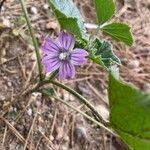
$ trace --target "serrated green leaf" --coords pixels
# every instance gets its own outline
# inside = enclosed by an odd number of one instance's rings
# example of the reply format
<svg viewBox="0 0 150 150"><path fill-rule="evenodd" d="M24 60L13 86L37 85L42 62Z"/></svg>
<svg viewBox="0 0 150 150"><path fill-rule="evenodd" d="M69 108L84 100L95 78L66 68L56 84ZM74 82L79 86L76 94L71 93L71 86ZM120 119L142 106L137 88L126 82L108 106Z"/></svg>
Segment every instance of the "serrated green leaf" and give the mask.
<svg viewBox="0 0 150 150"><path fill-rule="evenodd" d="M76 38L76 40L75 47L79 48L86 49L87 45L88 45L88 41L84 39L78 38Z"/></svg>
<svg viewBox="0 0 150 150"><path fill-rule="evenodd" d="M100 66L107 68L105 69L110 69L112 65L116 65L114 64L120 65L121 63L119 58L114 54L113 49L111 43L110 43L106 41L102 41L104 42L100 41L98 38L93 42L94 46L94 47L92 51L94 51L94 55L93 53L91 59L98 64L102 65Z"/></svg>
<svg viewBox="0 0 150 150"><path fill-rule="evenodd" d="M101 24L105 23L106 22L110 19L112 18L112 17L115 13L115 8L116 10L114 0L94 0L95 6L97 17L98 23Z"/></svg>
<svg viewBox="0 0 150 150"><path fill-rule="evenodd" d="M132 149L137 150L150 150L150 94L139 91L139 90L132 86L115 79L112 75L110 75L109 80L109 92L110 112L110 122L112 127L121 137Z"/></svg>
<svg viewBox="0 0 150 150"><path fill-rule="evenodd" d="M130 30L130 28L127 24L119 23L110 23L112 24L105 25L105 26L101 28L101 30L115 39L119 41L121 41L128 45L128 46L132 46L133 42L133 38L132 34Z"/></svg>
<svg viewBox="0 0 150 150"><path fill-rule="evenodd" d="M81 38L86 38L86 29L84 25L84 21L79 11L72 1L73 0L48 0L49 4L51 5L54 12L62 29L64 29L75 34L77 36Z"/></svg>

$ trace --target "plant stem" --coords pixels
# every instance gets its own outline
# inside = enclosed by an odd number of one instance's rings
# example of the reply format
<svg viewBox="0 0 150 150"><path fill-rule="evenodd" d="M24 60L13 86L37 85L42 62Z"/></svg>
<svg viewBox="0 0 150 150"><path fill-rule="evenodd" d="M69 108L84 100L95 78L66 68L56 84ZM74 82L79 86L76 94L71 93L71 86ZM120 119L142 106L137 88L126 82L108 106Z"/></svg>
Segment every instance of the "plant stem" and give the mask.
<svg viewBox="0 0 150 150"><path fill-rule="evenodd" d="M77 98L91 110L98 119L99 121L106 125L107 123L103 120L101 116L97 111L92 104L81 95L72 89L65 85L57 81L49 80L48 79L43 81L38 84L37 85L37 86L26 93L27 94L29 94L33 92L38 91L40 87L49 83L50 83L57 86L62 88L63 89L67 91L73 95Z"/></svg>
<svg viewBox="0 0 150 150"><path fill-rule="evenodd" d="M89 108L90 108L90 111L91 109L93 113L98 117L101 122L105 124L104 120L102 118L98 112L97 112L92 104L81 95L77 92L65 85L60 83L61 82L54 81L50 81L51 83L57 86L62 88L63 89L64 89L73 95L77 98Z"/></svg>
<svg viewBox="0 0 150 150"><path fill-rule="evenodd" d="M48 80L52 80L57 76L59 71L57 69L56 71L52 73L52 74L48 79Z"/></svg>
<svg viewBox="0 0 150 150"><path fill-rule="evenodd" d="M94 39L95 36L98 35L100 28L100 26L98 26L92 33L89 38L89 43L92 43Z"/></svg>
<svg viewBox="0 0 150 150"><path fill-rule="evenodd" d="M33 30L32 28L31 21L30 21L28 13L26 8L25 1L24 0L20 0L22 9L27 23L29 31L31 35L33 44L35 49L36 59L37 59L38 69L40 80L41 82L43 78L42 75L42 69L41 60L40 56L38 43Z"/></svg>
<svg viewBox="0 0 150 150"><path fill-rule="evenodd" d="M33 93L31 92L39 91L39 88L42 87L42 86L47 84L50 83L59 87L67 91L73 95L77 98L91 110L95 116L96 117L97 117L100 122L107 126L108 126L108 123L104 121L100 114L99 114L93 105L81 95L77 92L69 87L57 81L46 79L36 85L34 88L28 91L27 92L25 95L28 94Z"/></svg>
<svg viewBox="0 0 150 150"><path fill-rule="evenodd" d="M88 115L80 110L72 106L66 102L55 96L54 97L55 99L60 102L69 107L73 110L79 113L89 120L98 125L98 126L103 128L112 134L116 136L116 135L112 130L108 128L103 124L100 122L99 122Z"/></svg>
<svg viewBox="0 0 150 150"><path fill-rule="evenodd" d="M109 123L105 122L101 116L94 107L88 100L78 93L72 89L65 85L57 81L55 81L47 79L48 80L45 80L39 83L32 89L26 92L25 95L29 94L36 91L39 91L39 88L42 87L42 86L47 84L50 83L57 86L62 88L63 89L67 91L73 95L77 98L90 109L93 113L98 119L99 121L103 123L103 124L107 126L108 124Z"/></svg>

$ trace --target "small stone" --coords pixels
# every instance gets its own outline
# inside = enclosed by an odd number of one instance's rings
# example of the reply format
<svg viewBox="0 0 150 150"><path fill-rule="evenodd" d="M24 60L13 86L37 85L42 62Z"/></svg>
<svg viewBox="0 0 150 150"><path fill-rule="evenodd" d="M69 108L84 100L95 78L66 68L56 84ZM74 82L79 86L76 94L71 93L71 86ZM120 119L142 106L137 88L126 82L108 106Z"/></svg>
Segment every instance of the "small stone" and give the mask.
<svg viewBox="0 0 150 150"><path fill-rule="evenodd" d="M4 101L5 100L5 96L1 95L0 96L0 101Z"/></svg>
<svg viewBox="0 0 150 150"><path fill-rule="evenodd" d="M14 111L14 107L13 109L12 105L9 109L9 113L10 112Z"/></svg>
<svg viewBox="0 0 150 150"><path fill-rule="evenodd" d="M34 92L33 94L32 92L32 96L33 100L37 100L37 98L41 98L42 94L38 92Z"/></svg>
<svg viewBox="0 0 150 150"><path fill-rule="evenodd" d="M44 4L43 6L44 10L46 10L50 7L49 6L48 4Z"/></svg>
<svg viewBox="0 0 150 150"><path fill-rule="evenodd" d="M7 83L8 87L11 87L12 85L12 83L10 81Z"/></svg>
<svg viewBox="0 0 150 150"><path fill-rule="evenodd" d="M43 134L45 134L45 129L40 126L38 126L38 130Z"/></svg>
<svg viewBox="0 0 150 150"><path fill-rule="evenodd" d="M39 123L41 123L41 125L44 121L40 115L38 118Z"/></svg>
<svg viewBox="0 0 150 150"><path fill-rule="evenodd" d="M28 109L27 113L30 117L32 114L32 109L30 109L32 108Z"/></svg>
<svg viewBox="0 0 150 150"><path fill-rule="evenodd" d="M6 10L7 9L3 6L1 9L2 12Z"/></svg>
<svg viewBox="0 0 150 150"><path fill-rule="evenodd" d="M7 61L7 59L3 58L1 58L1 63L3 63Z"/></svg>
<svg viewBox="0 0 150 150"><path fill-rule="evenodd" d="M63 150L68 150L68 144L66 143L67 144L63 144L61 148Z"/></svg>
<svg viewBox="0 0 150 150"><path fill-rule="evenodd" d="M17 112L17 108L15 106L13 109L14 112Z"/></svg>
<svg viewBox="0 0 150 150"><path fill-rule="evenodd" d="M55 22L51 22L53 21L49 22L46 24L46 29L51 29L56 30L58 28L58 24Z"/></svg>
<svg viewBox="0 0 150 150"><path fill-rule="evenodd" d="M40 101L36 101L35 103L36 107L40 107L41 106L41 102Z"/></svg>
<svg viewBox="0 0 150 150"><path fill-rule="evenodd" d="M70 94L68 92L64 92L63 97L64 99L69 100L70 98Z"/></svg>
<svg viewBox="0 0 150 150"><path fill-rule="evenodd" d="M109 117L109 113L108 109L104 106L102 105L98 105L96 108L97 111L99 112L103 119L107 121Z"/></svg>
<svg viewBox="0 0 150 150"><path fill-rule="evenodd" d="M87 128L86 128L82 126L77 126L75 132L78 139L87 139Z"/></svg>
<svg viewBox="0 0 150 150"><path fill-rule="evenodd" d="M150 83L145 83L144 87L143 88L145 92L150 92Z"/></svg>
<svg viewBox="0 0 150 150"><path fill-rule="evenodd" d="M38 13L37 8L35 7L31 7L30 9L31 13L36 14Z"/></svg>
<svg viewBox="0 0 150 150"><path fill-rule="evenodd" d="M54 139L54 138L51 134L50 139L52 142Z"/></svg>
<svg viewBox="0 0 150 150"><path fill-rule="evenodd" d="M6 56L6 49L2 49L2 53L1 53L3 57Z"/></svg>
<svg viewBox="0 0 150 150"><path fill-rule="evenodd" d="M11 22L7 19L3 18L3 20L2 24L5 25L5 26L10 28L11 26Z"/></svg>
<svg viewBox="0 0 150 150"><path fill-rule="evenodd" d="M57 130L57 140L59 140L63 137L64 133L64 131L63 127L58 127Z"/></svg>
<svg viewBox="0 0 150 150"><path fill-rule="evenodd" d="M54 117L51 113L49 115L48 113L48 118L51 119Z"/></svg>
<svg viewBox="0 0 150 150"><path fill-rule="evenodd" d="M64 141L67 142L69 141L69 136L64 136Z"/></svg>
<svg viewBox="0 0 150 150"><path fill-rule="evenodd" d="M138 68L140 64L138 60L133 60L129 62L128 66L131 70L132 69Z"/></svg>

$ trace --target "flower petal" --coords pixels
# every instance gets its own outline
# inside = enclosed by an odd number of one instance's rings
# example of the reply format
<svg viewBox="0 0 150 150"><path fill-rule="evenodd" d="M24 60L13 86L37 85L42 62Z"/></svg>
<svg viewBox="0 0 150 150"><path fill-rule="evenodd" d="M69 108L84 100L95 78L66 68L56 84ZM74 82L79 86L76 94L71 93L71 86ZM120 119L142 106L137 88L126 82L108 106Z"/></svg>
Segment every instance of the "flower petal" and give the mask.
<svg viewBox="0 0 150 150"><path fill-rule="evenodd" d="M88 63L87 62L87 58L85 58L89 55L87 51L83 49L79 49L78 48L74 49L71 53L71 57L70 60L73 65L80 65Z"/></svg>
<svg viewBox="0 0 150 150"><path fill-rule="evenodd" d="M48 62L53 60L51 59L59 59L59 54L51 53L47 55L42 58L42 63Z"/></svg>
<svg viewBox="0 0 150 150"><path fill-rule="evenodd" d="M60 44L60 48L61 46L64 50L68 51L66 50L72 50L74 47L75 43L75 39L73 35L74 34L69 33L61 32L58 38Z"/></svg>
<svg viewBox="0 0 150 150"><path fill-rule="evenodd" d="M45 36L45 39L43 43L41 49L42 47L43 52L47 54L50 53L58 53L60 50L60 48L56 42L56 41L51 38L47 36L46 38Z"/></svg>
<svg viewBox="0 0 150 150"><path fill-rule="evenodd" d="M46 73L47 72L48 74L48 72L52 72L56 70L60 67L61 63L57 57L50 58L49 56L50 55L46 56L42 59L42 64L44 65Z"/></svg>
<svg viewBox="0 0 150 150"><path fill-rule="evenodd" d="M75 77L75 68L73 64L72 66L72 64L68 62L65 62L61 64L59 71L59 78L62 80L67 79L71 79Z"/></svg>

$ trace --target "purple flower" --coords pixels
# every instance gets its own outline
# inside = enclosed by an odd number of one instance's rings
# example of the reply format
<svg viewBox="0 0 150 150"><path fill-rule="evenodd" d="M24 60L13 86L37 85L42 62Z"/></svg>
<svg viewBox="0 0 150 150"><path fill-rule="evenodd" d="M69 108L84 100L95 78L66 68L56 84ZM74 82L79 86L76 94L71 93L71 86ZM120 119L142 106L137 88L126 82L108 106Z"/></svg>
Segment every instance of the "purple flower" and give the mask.
<svg viewBox="0 0 150 150"><path fill-rule="evenodd" d="M50 72L50 73L58 69L59 69L59 77L61 80L66 79L74 78L75 76L75 66L85 64L87 61L88 52L87 51L83 49L77 48L74 49L75 43L75 39L73 35L71 33L61 32L57 40L54 40L49 37L46 37L44 42L42 46L42 49L45 55L44 56L42 60L42 64L43 64L47 73Z"/></svg>

